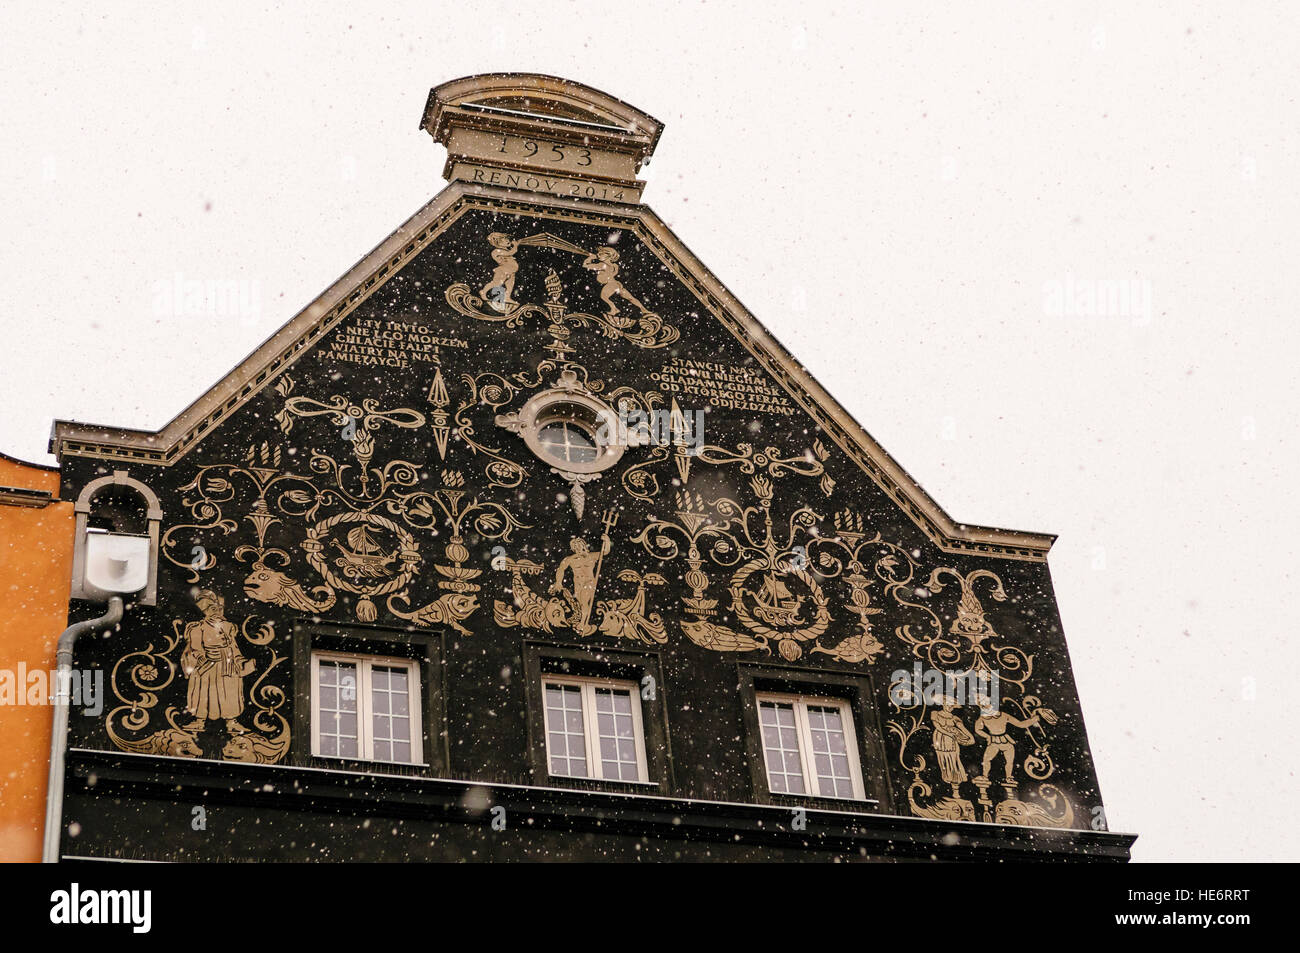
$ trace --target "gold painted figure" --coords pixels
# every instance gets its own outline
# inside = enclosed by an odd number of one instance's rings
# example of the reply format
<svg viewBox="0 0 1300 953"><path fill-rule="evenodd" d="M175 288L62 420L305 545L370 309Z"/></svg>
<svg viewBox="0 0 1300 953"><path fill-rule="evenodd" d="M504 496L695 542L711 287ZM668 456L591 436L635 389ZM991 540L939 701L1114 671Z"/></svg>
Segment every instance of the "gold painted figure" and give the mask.
<svg viewBox="0 0 1300 953"><path fill-rule="evenodd" d="M184 726L187 731L200 732L209 718L222 718L232 735L244 734L246 730L237 720L244 709L243 677L253 672L255 662L242 656L236 642L238 628L224 617L224 600L210 590L201 590L196 597L196 603L203 615L202 621L189 623L184 630L185 647L181 657L181 667L188 680L186 712L194 718Z"/></svg>
<svg viewBox="0 0 1300 953"><path fill-rule="evenodd" d="M953 797L957 797L959 785L969 779L961 759L960 747L973 744L975 740L958 715L954 713L955 701L951 696L945 696L941 709L931 710L930 717L933 729L932 742L943 781L949 785Z"/></svg>
<svg viewBox="0 0 1300 953"><path fill-rule="evenodd" d="M554 583L550 587L549 592L562 594L573 610L571 626L581 635L588 635L597 631L590 621L602 558L610 551L611 542L608 533L603 533L600 552L593 553L588 543L580 537L574 537L571 541L572 554L562 560L557 569ZM572 591L565 589L563 584L566 571L572 577Z"/></svg>
<svg viewBox="0 0 1300 953"><path fill-rule="evenodd" d="M519 264L514 256L518 248L518 243L510 236L504 233L495 232L488 235L488 242L494 247L491 256L497 265L492 276L480 291L480 297L503 313L518 304L512 297Z"/></svg>
<svg viewBox="0 0 1300 953"><path fill-rule="evenodd" d="M614 301L614 297L620 297L633 304L642 314L648 311L641 302L629 293L617 278L620 268L617 263L619 258L618 251L608 246L599 249L595 254L587 256L583 262L583 267L594 272L596 280L601 288L601 299L608 309L608 315L613 318L619 314L619 309Z"/></svg>
<svg viewBox="0 0 1300 953"><path fill-rule="evenodd" d="M991 767L1000 754L1004 760L1004 782L1013 782L1013 773L1015 765L1015 744L1007 732L1009 724L1026 730L1040 723L1036 714L1027 720L1018 719L993 706L988 698L980 697L981 714L974 726L975 734L987 741L983 755L981 779L989 781Z"/></svg>
<svg viewBox="0 0 1300 953"><path fill-rule="evenodd" d="M547 598L540 597L529 588L524 576L543 573L543 566L528 560L514 561L503 558L494 568L509 570L512 574L513 606L499 600L494 602L494 619L503 628L518 626L550 632L563 628L571 628L584 638L600 632L608 636L651 644L663 644L668 638L661 614L648 610L645 587L664 585L666 581L661 575L625 569L617 574L620 581L637 584L636 592L629 598L608 599L597 603L594 598L600 582L602 562L611 549L611 532L618 522L618 513L611 508L604 514L600 549L594 552L582 537L572 537L570 545L571 553L559 563ZM599 617L599 625L592 622L593 608ZM572 588L564 587L566 575L571 578Z"/></svg>

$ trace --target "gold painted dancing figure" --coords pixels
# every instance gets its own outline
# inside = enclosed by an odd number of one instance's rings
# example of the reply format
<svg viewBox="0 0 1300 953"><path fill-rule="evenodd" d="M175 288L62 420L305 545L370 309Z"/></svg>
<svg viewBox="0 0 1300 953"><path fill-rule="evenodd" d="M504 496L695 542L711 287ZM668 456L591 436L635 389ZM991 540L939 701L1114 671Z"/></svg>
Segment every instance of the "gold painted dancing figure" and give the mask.
<svg viewBox="0 0 1300 953"><path fill-rule="evenodd" d="M1013 783L1013 773L1015 765L1015 744L1008 732L1008 726L1012 725L1026 730L1040 723L1037 714L1027 720L1018 719L1000 710L987 698L980 697L981 713L974 726L975 734L987 741L983 755L981 779L990 781L990 770L999 755L1004 759L1004 783Z"/></svg>
<svg viewBox="0 0 1300 953"><path fill-rule="evenodd" d="M618 317L619 309L614 300L615 297L621 297L635 306L643 314L648 312L642 303L628 292L617 278L620 268L617 263L619 258L618 252L613 248L607 246L601 248L593 255L588 255L583 262L583 267L594 272L596 280L601 289L601 299L608 309L608 317Z"/></svg>
<svg viewBox="0 0 1300 953"><path fill-rule="evenodd" d="M488 242L494 247L491 256L497 264L492 276L480 291L480 297L503 313L518 304L512 296L519 266L514 256L519 244L507 234L495 232L488 235Z"/></svg>

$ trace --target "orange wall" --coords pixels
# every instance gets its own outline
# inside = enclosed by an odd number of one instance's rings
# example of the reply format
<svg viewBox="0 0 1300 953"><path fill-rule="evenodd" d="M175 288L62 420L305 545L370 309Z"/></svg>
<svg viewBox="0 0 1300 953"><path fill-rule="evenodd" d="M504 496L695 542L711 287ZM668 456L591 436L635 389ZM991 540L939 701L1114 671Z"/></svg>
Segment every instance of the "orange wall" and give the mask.
<svg viewBox="0 0 1300 953"><path fill-rule="evenodd" d="M40 509L0 504L0 668L14 673L23 661L29 671L54 669L57 637L67 625L74 522L72 502L56 502ZM42 845L52 712L48 704L36 706L0 704L0 861L40 861ZM0 486L45 490L58 495L59 474L0 456Z"/></svg>

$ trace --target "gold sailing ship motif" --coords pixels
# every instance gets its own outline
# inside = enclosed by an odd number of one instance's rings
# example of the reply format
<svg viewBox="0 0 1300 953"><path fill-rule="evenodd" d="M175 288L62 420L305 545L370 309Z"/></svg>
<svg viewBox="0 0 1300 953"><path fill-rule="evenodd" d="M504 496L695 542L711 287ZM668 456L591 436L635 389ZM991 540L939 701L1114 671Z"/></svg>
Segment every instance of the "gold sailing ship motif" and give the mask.
<svg viewBox="0 0 1300 953"><path fill-rule="evenodd" d="M355 604L355 614L361 622L374 622L377 618L375 599L404 589L414 576L421 561L418 545L412 535L391 519L371 513L353 512L340 513L309 526L301 548L310 564L332 589L350 592L360 597ZM367 551L361 552L342 544L334 533L336 527L352 526L345 533L351 545L364 547ZM386 552L374 542L376 537L388 537L390 550ZM339 554L331 557L331 549Z"/></svg>
<svg viewBox="0 0 1300 953"><path fill-rule="evenodd" d="M384 578L393 575L393 564L399 552L395 548L387 552L375 541L371 530L363 524L348 532L346 546L335 538L330 544L340 553L335 562L349 578Z"/></svg>

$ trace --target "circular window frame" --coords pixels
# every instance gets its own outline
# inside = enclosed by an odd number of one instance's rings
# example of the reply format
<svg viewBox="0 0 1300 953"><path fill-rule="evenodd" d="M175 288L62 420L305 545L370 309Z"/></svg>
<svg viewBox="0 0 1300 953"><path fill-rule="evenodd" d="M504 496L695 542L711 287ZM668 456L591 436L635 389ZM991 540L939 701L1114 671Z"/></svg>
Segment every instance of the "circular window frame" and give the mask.
<svg viewBox="0 0 1300 953"><path fill-rule="evenodd" d="M520 433L531 452L541 460L558 472L576 475L592 475L600 473L616 465L625 452L626 446L620 442L599 438L600 429L603 423L607 433L617 433L617 418L607 405L583 392L560 388L537 393L519 411ZM550 423L564 422L575 426L588 434L596 450L596 458L588 462L572 462L557 459L541 439L541 430Z"/></svg>

